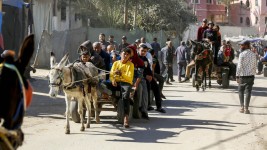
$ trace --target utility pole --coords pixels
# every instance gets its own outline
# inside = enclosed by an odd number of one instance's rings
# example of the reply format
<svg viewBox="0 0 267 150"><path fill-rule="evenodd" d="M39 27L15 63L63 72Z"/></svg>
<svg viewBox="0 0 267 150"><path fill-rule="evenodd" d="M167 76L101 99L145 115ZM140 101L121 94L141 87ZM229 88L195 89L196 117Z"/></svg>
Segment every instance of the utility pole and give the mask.
<svg viewBox="0 0 267 150"><path fill-rule="evenodd" d="M128 0L125 0L124 11L124 19L125 29L127 29L128 21Z"/></svg>
<svg viewBox="0 0 267 150"><path fill-rule="evenodd" d="M138 0L135 0L135 7L134 14L133 25L133 29L137 28L136 27L136 22L137 10L138 6L137 8L138 4Z"/></svg>

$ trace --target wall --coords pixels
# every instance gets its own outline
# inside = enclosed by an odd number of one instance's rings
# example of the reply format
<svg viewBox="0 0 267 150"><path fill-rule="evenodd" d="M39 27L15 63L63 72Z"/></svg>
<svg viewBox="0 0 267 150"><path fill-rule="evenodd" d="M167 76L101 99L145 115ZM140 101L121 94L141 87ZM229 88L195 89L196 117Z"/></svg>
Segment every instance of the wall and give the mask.
<svg viewBox="0 0 267 150"><path fill-rule="evenodd" d="M80 44L88 39L93 42L98 41L98 37L99 33L104 33L106 36L106 40L108 40L108 36L112 34L115 38L115 40L119 44L123 35L127 36L128 43L133 43L136 39L140 39L140 37L145 37L150 44L155 36L158 38L158 42L164 47L168 34L162 31L155 33L148 33L141 30L127 31L122 30L118 29L108 28L81 28L67 31L54 31L50 34L48 31L44 31L41 38L39 52L36 56L38 56L37 67L42 68L49 68L50 51L54 52L58 61L67 53L71 54L70 55L69 59L71 63L78 58L77 50ZM176 49L180 40L176 37L171 39L173 42Z"/></svg>

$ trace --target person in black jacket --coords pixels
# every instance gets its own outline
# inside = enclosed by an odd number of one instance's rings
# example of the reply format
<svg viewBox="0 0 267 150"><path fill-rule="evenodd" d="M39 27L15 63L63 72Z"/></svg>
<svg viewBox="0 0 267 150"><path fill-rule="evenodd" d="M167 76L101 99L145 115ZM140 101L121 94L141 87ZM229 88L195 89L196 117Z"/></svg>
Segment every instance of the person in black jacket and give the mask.
<svg viewBox="0 0 267 150"><path fill-rule="evenodd" d="M157 109L155 110L162 113L166 113L166 112L162 107L162 101L160 93L160 90L158 85L156 81L153 77L153 73L150 67L150 65L148 59L146 57L146 53L148 52L148 48L146 44L144 43L139 46L139 56L144 62L145 66L143 74L144 78L147 80L148 90L148 94L150 90L150 87L153 92L155 97L156 105Z"/></svg>

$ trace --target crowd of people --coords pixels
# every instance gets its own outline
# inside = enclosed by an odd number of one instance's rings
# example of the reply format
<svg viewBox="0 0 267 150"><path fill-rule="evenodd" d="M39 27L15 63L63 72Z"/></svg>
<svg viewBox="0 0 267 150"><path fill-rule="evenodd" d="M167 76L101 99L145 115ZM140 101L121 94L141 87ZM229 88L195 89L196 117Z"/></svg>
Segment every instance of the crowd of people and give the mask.
<svg viewBox="0 0 267 150"><path fill-rule="evenodd" d="M99 35L99 41L93 43L89 40L82 43L78 50L80 57L75 63L82 63L91 62L98 68L103 71L109 72L104 80L99 82L106 84L108 88L109 86L111 91L115 91L119 87L121 92L121 96L124 103L124 111L125 115L124 120L124 127L129 127L129 107L131 103L130 92L134 90L138 99L140 100L139 108L142 118L149 120L148 111L155 110L161 113L166 113L162 106L162 99L166 98L162 92L165 81L167 85L172 83L169 82L174 82L173 75L173 59L175 50L170 39L167 39L166 44L162 49L156 38L154 38L152 43L148 43L144 37L137 39L131 44L127 42L127 36L122 36L120 45L115 41L113 35L109 35L109 41L106 41L105 34L101 33ZM152 94L155 99L156 108L152 107L151 96ZM149 93L153 91L153 94Z"/></svg>
<svg viewBox="0 0 267 150"><path fill-rule="evenodd" d="M78 52L81 56L79 61L84 62L91 61L96 67L109 72L106 76L104 83L109 84L112 90L113 90L120 86L122 93L122 97L124 104L124 110L125 114L124 121L124 126L129 128L129 106L131 103L130 92L133 88L140 102L139 109L142 115L142 118L149 120L148 111L155 110L161 113L167 113L162 107L162 99L166 98L162 92L164 84L171 85L175 81L173 75L174 57L176 57L177 63L177 67L178 83L189 81L190 77L190 71L195 65L194 59L192 53L192 44L188 41L181 41L180 45L175 49L171 40L166 38L166 45L162 46L157 42L157 37L153 38L153 42L148 43L144 37L137 39L132 43L128 43L126 36L122 36L119 44L114 40L114 36L110 34L108 42L106 41L105 34L101 33L99 35L99 41L92 43L90 41L86 41L80 45ZM198 29L196 42L201 42L205 41L210 43L213 54L213 64L216 66L228 66L230 69L229 78L233 80L237 80L239 84L240 100L242 109L239 111L248 113L249 100L247 100L244 106L244 91L247 87L242 84L246 80L239 80L248 75L241 73L244 71L242 66L243 60L239 60L237 67L233 62L234 57L235 59L235 53L230 41L221 40L220 27L211 21L208 22L207 19L203 19L202 25ZM267 61L267 54L266 56L267 47L265 47L265 56L262 54L257 55L260 61L258 63L259 73L262 72L263 61ZM248 49L247 44L243 42L241 45L241 53L239 59L243 59L243 49ZM150 100L151 96L150 92L153 92L156 104L156 110L152 105ZM247 99L249 99L253 81L249 80L251 86L246 91ZM182 73L185 69L185 77L182 81ZM255 76L252 70L248 76Z"/></svg>

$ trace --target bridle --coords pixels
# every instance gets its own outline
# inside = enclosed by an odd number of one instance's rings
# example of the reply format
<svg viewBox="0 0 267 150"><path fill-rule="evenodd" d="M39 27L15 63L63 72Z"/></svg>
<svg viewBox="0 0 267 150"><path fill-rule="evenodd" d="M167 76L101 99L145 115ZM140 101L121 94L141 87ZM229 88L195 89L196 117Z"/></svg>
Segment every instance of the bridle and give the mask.
<svg viewBox="0 0 267 150"><path fill-rule="evenodd" d="M57 71L55 72L59 75L58 76L55 81L59 80L59 83L55 83L55 82L50 83L50 80L48 80L50 88L51 87L60 87L62 85L63 79L63 73L62 69L55 68L51 68Z"/></svg>

